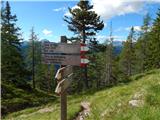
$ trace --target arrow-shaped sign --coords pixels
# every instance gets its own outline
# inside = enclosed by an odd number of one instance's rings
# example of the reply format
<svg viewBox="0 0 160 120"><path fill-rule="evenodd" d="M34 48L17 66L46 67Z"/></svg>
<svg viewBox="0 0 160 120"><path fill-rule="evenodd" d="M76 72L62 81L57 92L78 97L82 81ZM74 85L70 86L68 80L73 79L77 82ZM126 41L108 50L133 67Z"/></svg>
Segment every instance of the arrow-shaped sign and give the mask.
<svg viewBox="0 0 160 120"><path fill-rule="evenodd" d="M72 72L69 76L68 74L68 77L59 82L55 90L55 92L58 96L59 95L65 91L69 86L71 83L73 79L72 78L73 73Z"/></svg>
<svg viewBox="0 0 160 120"><path fill-rule="evenodd" d="M81 46L81 52L85 52L89 50L90 49L86 46Z"/></svg>
<svg viewBox="0 0 160 120"><path fill-rule="evenodd" d="M70 66L63 67L58 70L55 76L56 80L59 81L63 79L64 78L68 77L68 75L72 73L72 66L68 65Z"/></svg>
<svg viewBox="0 0 160 120"><path fill-rule="evenodd" d="M84 58L81 58L81 64L85 64L89 63L89 60Z"/></svg>

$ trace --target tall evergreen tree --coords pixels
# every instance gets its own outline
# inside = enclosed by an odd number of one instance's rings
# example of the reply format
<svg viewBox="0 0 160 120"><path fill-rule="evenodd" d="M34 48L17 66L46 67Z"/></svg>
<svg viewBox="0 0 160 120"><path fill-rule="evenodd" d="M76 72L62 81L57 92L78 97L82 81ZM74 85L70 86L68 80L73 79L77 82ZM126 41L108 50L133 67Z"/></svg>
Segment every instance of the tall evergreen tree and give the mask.
<svg viewBox="0 0 160 120"><path fill-rule="evenodd" d="M105 84L110 85L115 83L115 79L113 71L114 61L114 50L113 43L112 28L112 24L111 22L110 30L110 34L108 42L110 44L107 44L106 55L106 71Z"/></svg>
<svg viewBox="0 0 160 120"><path fill-rule="evenodd" d="M28 51L29 52L29 56L27 57L29 57L31 61L30 62L32 65L31 70L32 68L31 72L32 70L32 85L34 89L36 85L34 84L36 84L35 81L35 42L38 41L37 35L35 34L34 29L32 26L30 38L29 40L30 42L30 47Z"/></svg>
<svg viewBox="0 0 160 120"><path fill-rule="evenodd" d="M151 22L150 24L151 20L149 13L148 15L147 13L143 20L143 26L141 28L142 32L141 30L140 35L136 44L136 52L137 60L136 64L137 68L137 72L144 72L146 69L146 62L147 58L146 60L146 55L148 52L147 46L147 42L148 42L150 38L149 37L150 28Z"/></svg>
<svg viewBox="0 0 160 120"><path fill-rule="evenodd" d="M124 44L120 57L120 65L122 69L122 70L127 76L131 76L134 72L135 55L135 50L133 41L135 38L135 34L134 27L132 27L126 42L124 42Z"/></svg>
<svg viewBox="0 0 160 120"><path fill-rule="evenodd" d="M65 16L64 21L66 21L68 24L68 29L76 34L78 34L78 36L81 40L82 37L82 42L85 43L86 43L86 40L90 38L88 37L94 36L98 31L103 29L104 25L103 21L100 20L100 16L99 16L94 12L96 11L92 11L93 7L93 5L90 5L88 0L80 0L80 2L78 2L77 7L73 9L69 8L69 12L70 12L72 16L71 17ZM87 65L84 70L85 76L85 82L87 89L89 86L88 87L87 72Z"/></svg>
<svg viewBox="0 0 160 120"><path fill-rule="evenodd" d="M16 15L12 15L11 12L11 8L8 1L7 3L6 1L6 5L3 9L2 7L1 16L1 25L2 23L1 32L1 46L2 44L1 50L2 64L2 80L9 81L11 81L15 83L15 84L19 84L22 83L23 85L23 82L26 71L24 68L23 58L22 57L20 47L22 39L21 38L21 34L19 33L20 29L20 28L16 26L16 23L17 19Z"/></svg>
<svg viewBox="0 0 160 120"><path fill-rule="evenodd" d="M153 23L153 24L150 34L149 33L150 38L148 42L147 48L148 46L147 59L147 67L148 69L155 68L160 68L160 8L157 13L157 16Z"/></svg>

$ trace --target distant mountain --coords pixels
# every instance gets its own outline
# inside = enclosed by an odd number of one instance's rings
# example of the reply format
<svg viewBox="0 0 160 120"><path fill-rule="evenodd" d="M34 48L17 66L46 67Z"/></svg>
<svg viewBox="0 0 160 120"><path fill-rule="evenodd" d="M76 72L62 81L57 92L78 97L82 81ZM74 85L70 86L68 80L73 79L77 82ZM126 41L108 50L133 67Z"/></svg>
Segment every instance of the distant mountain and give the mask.
<svg viewBox="0 0 160 120"><path fill-rule="evenodd" d="M124 42L120 41L113 41L114 51L114 52L116 55L120 54L121 51L123 47L123 44L122 43Z"/></svg>
<svg viewBox="0 0 160 120"><path fill-rule="evenodd" d="M28 41L25 41L21 42L21 53L24 58L27 54L27 52L26 52L29 46L29 42Z"/></svg>
<svg viewBox="0 0 160 120"><path fill-rule="evenodd" d="M121 51L123 47L122 42L123 41L113 41L114 51L114 52L116 55L120 54ZM29 46L29 41L23 41L21 44L22 55L25 57L27 53L27 50ZM45 42L50 40L44 39L43 39L39 42Z"/></svg>
<svg viewBox="0 0 160 120"><path fill-rule="evenodd" d="M124 42L120 41L113 41L113 46L123 46L122 43Z"/></svg>

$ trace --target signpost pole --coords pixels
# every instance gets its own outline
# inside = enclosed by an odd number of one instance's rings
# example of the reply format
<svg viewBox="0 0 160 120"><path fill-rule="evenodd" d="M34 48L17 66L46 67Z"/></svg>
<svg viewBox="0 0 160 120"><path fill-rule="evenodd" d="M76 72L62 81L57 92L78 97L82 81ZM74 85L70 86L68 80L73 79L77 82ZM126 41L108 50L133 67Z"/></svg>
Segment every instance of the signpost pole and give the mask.
<svg viewBox="0 0 160 120"><path fill-rule="evenodd" d="M65 90L61 95L61 120L67 120L67 92Z"/></svg>
<svg viewBox="0 0 160 120"><path fill-rule="evenodd" d="M60 98L61 96L61 120L67 120L67 91L66 90L61 94ZM66 36L61 36L61 43L67 43L67 39ZM63 67L65 66L60 66Z"/></svg>
<svg viewBox="0 0 160 120"><path fill-rule="evenodd" d="M85 67L89 61L84 55L85 52L89 50L85 44L75 43L67 44L67 40L66 36L61 36L61 43L46 42L43 43L42 55L43 61L46 64L61 64L61 67L57 72L55 77L58 83L56 88L55 91L56 94L60 95L61 113L61 115L60 120L67 120L67 89L72 81L72 74L73 76L72 70L72 66L74 65L78 66Z"/></svg>

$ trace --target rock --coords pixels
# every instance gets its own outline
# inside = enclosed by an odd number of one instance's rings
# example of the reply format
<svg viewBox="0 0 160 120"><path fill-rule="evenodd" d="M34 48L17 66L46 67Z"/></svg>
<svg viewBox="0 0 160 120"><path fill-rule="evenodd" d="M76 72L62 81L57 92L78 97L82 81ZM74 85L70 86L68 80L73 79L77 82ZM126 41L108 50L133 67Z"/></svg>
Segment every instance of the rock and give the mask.
<svg viewBox="0 0 160 120"><path fill-rule="evenodd" d="M83 102L81 102L81 110L78 114L76 118L73 120L85 120L83 119L87 116L89 116L90 112L90 103L85 101Z"/></svg>
<svg viewBox="0 0 160 120"><path fill-rule="evenodd" d="M133 99L140 99L141 98L143 94L141 93L136 93L133 97Z"/></svg>
<svg viewBox="0 0 160 120"><path fill-rule="evenodd" d="M130 106L135 107L139 107L143 105L143 100L130 100L129 103Z"/></svg>
<svg viewBox="0 0 160 120"><path fill-rule="evenodd" d="M53 110L53 108L44 108L42 109L41 109L37 112L41 113L52 112Z"/></svg>
<svg viewBox="0 0 160 120"><path fill-rule="evenodd" d="M121 107L123 105L120 103L116 106Z"/></svg>

